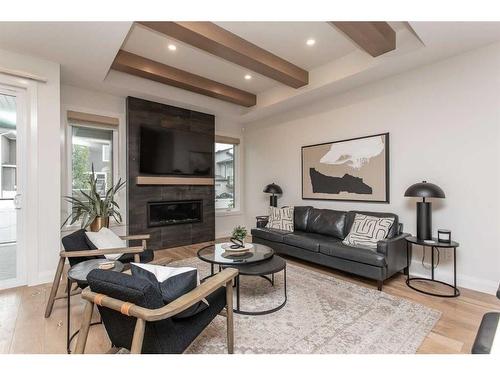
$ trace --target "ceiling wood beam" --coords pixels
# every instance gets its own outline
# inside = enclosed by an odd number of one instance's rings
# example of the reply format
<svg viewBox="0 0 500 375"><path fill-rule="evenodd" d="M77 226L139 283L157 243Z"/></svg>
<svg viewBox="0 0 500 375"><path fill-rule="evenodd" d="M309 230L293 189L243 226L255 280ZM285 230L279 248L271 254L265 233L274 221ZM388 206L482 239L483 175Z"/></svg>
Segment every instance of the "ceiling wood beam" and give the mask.
<svg viewBox="0 0 500 375"><path fill-rule="evenodd" d="M328 23L332 25L342 32L361 48L372 56L376 57L393 50L396 48L396 33L387 22L335 22L333 21Z"/></svg>
<svg viewBox="0 0 500 375"><path fill-rule="evenodd" d="M247 107L250 107L256 104L256 95L185 71L151 60L120 49L116 56L111 68L115 70L180 88L197 93L229 102Z"/></svg>
<svg viewBox="0 0 500 375"><path fill-rule="evenodd" d="M298 88L308 84L308 72L301 68L263 49L211 22L137 22L141 25L224 59L294 88Z"/></svg>

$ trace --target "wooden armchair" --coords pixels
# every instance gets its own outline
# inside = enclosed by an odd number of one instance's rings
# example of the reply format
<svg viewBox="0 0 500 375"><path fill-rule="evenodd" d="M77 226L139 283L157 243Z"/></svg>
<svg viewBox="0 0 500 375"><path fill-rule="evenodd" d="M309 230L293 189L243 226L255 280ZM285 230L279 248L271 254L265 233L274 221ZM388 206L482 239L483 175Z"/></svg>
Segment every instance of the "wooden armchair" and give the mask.
<svg viewBox="0 0 500 375"><path fill-rule="evenodd" d="M82 323L76 347L75 354L84 354L94 307L97 305L104 325L114 347L129 349L132 354L149 353L178 354L184 352L194 340L218 314L227 316L227 345L229 354L233 353L234 340L233 329L233 282L238 273L236 269L227 268L204 282L196 288L167 305L163 305L159 291L146 281L128 274L102 270L92 270L88 277L89 285L82 293L82 297L87 301L83 314ZM205 298L210 302L208 308L189 318L175 319L175 315L187 309ZM112 296L127 296L126 301Z"/></svg>
<svg viewBox="0 0 500 375"><path fill-rule="evenodd" d="M124 263L129 263L133 261L146 263L152 261L154 256L153 251L147 249L147 241L151 235L141 235L119 236L123 240L127 240L142 241L141 246L110 249L91 249L88 243L85 239L85 230L81 229L63 238L62 242L65 249L59 253L59 259L45 312L45 318L50 317L55 300L67 298L67 293L58 293L59 288L66 260L68 258L69 265L73 266L83 261L96 258L103 257L107 254L111 254L124 253L118 260ZM79 294L82 291L74 290L71 295Z"/></svg>

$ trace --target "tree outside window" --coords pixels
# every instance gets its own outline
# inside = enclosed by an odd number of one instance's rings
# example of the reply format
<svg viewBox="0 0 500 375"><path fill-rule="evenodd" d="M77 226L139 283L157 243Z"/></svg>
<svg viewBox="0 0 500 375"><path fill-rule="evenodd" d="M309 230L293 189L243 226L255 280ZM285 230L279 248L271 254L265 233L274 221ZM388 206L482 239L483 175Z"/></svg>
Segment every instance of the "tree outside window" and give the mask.
<svg viewBox="0 0 500 375"><path fill-rule="evenodd" d="M74 125L72 127L72 195L75 196L81 195L80 190L86 191L89 187L89 177L92 172L92 164L94 167L95 175L98 181L99 193L104 196L108 188L112 186L113 182L113 168L112 153L113 131L108 129L103 129Z"/></svg>

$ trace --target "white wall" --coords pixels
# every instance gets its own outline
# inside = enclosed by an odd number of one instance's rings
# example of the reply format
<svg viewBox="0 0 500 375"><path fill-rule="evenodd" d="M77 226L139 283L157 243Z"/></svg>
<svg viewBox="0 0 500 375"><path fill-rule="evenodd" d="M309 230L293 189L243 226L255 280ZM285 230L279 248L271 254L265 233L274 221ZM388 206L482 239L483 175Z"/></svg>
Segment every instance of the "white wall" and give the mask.
<svg viewBox="0 0 500 375"><path fill-rule="evenodd" d="M451 229L453 238L460 242L457 264L459 285L488 292L495 292L500 278L500 253L498 245L500 202L500 99L500 44L495 44L371 84L282 115L245 126L245 159L246 223L248 227L254 226L255 216L266 213L268 196L261 191L266 184L275 182L283 188L284 194L278 204L299 205L303 204L342 210L357 209L394 212L400 215L406 231L416 233L415 200L403 197L405 189L413 183L425 180L438 184L446 192L446 200L434 200L433 227L434 233L439 228ZM301 196L301 146L380 133L390 131L390 204L314 201L302 201ZM436 275L451 282L452 258L442 259ZM412 271L417 273L425 272L419 265L421 252L414 255Z"/></svg>
<svg viewBox="0 0 500 375"><path fill-rule="evenodd" d="M20 71L46 78L46 82L33 82L35 93L36 102L28 133L29 141L28 166L29 177L27 190L34 196L27 197L26 213L33 224L28 230L28 240L26 252L28 257L28 284L35 284L53 279L53 270L56 265L60 248L59 228L60 224L60 159L59 136L60 112L60 66L56 63L0 49L0 66L12 70Z"/></svg>

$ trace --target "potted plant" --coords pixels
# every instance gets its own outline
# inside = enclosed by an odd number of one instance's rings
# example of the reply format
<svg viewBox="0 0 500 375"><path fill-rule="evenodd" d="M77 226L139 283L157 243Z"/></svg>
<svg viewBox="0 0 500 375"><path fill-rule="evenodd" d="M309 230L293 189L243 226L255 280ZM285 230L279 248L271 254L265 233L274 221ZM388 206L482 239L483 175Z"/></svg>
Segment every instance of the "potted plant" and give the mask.
<svg viewBox="0 0 500 375"><path fill-rule="evenodd" d="M236 239L242 242L243 243L245 238L247 235L247 231L245 227L243 226L238 226L233 229L233 230L231 238L234 239Z"/></svg>
<svg viewBox="0 0 500 375"><path fill-rule="evenodd" d="M120 178L117 184L108 189L103 197L99 194L97 185L97 179L94 172L94 167L92 163L92 174L89 174L89 190L87 194L84 190L80 190L82 198L70 196L65 196L64 199L72 205L71 212L62 225L63 226L69 221L70 225L80 220L81 228L85 228L90 226L90 230L94 232L98 231L103 227L109 227L109 217L114 218L119 224L123 220L119 211L119 206L115 200L115 196L125 185L125 181L122 182Z"/></svg>

